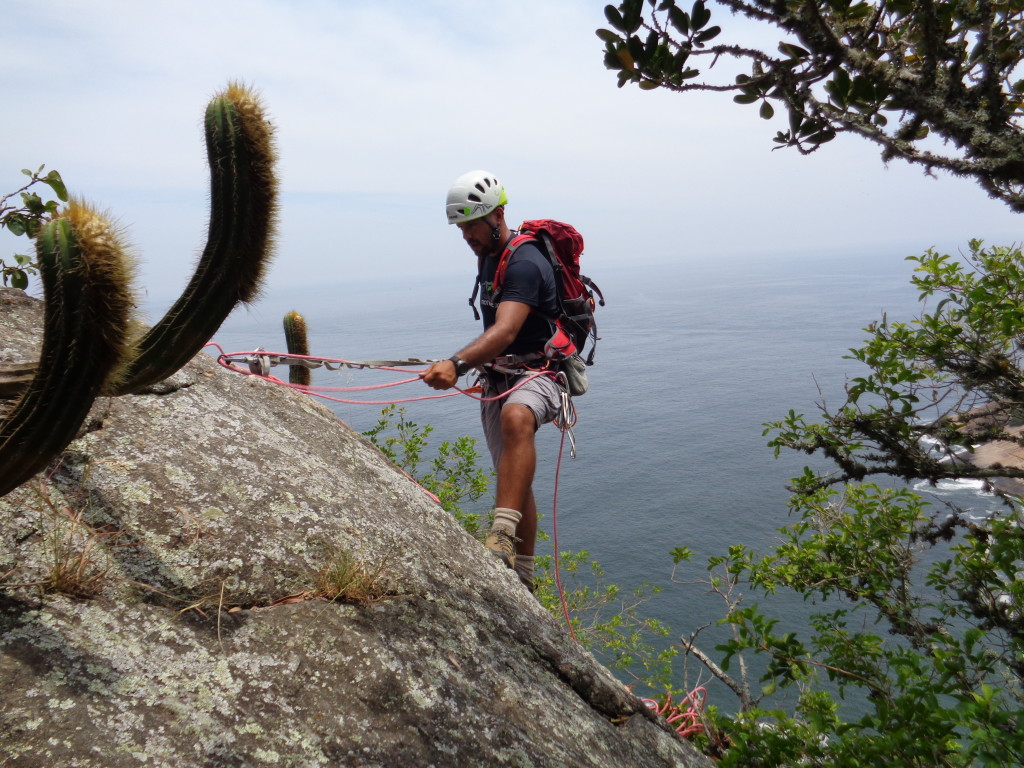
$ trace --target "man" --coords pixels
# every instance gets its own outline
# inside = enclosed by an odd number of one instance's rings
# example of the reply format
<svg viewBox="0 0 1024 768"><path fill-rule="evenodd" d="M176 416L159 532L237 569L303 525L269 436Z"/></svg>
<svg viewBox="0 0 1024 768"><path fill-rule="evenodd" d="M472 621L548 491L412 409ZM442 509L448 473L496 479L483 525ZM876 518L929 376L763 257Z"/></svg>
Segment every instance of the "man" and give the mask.
<svg viewBox="0 0 1024 768"><path fill-rule="evenodd" d="M542 349L553 333L549 319L558 316L558 299L554 271L545 256L531 242L519 246L508 263L499 293L495 296L494 279L500 256L514 234L506 224L504 207L508 200L504 189L494 174L477 170L459 177L448 192L446 210L449 223L457 225L464 239L477 256L483 333L447 360L433 364L421 377L434 389L449 389L470 369L492 363L496 366L483 368L484 399L480 410L485 437L498 475L492 526L484 545L516 572L529 590L533 588L534 552L537 524L537 511L532 486L536 464L535 433L541 425L554 419L560 406L560 389L550 376L530 377L547 364ZM507 397L499 397L514 388Z"/></svg>

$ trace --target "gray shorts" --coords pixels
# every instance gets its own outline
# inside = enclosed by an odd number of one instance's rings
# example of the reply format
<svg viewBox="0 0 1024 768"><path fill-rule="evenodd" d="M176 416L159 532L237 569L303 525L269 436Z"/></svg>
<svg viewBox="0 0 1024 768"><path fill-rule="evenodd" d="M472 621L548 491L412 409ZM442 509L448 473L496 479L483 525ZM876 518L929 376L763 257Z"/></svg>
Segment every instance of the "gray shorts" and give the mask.
<svg viewBox="0 0 1024 768"><path fill-rule="evenodd" d="M481 403L481 420L485 437L496 470L502 451L503 443L500 422L501 409L504 403L514 403L527 406L533 413L536 421L536 428L554 419L558 414L561 404L561 389L547 376L540 376L531 380L511 393L508 397ZM510 389L526 376L498 377L494 380L484 375L484 397L493 397Z"/></svg>

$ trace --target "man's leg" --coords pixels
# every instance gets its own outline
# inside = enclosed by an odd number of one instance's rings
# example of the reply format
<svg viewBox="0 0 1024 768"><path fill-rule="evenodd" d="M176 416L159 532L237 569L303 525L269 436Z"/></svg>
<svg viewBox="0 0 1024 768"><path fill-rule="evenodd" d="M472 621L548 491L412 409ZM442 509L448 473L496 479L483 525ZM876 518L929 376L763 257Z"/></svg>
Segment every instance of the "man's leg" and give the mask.
<svg viewBox="0 0 1024 768"><path fill-rule="evenodd" d="M497 474L494 521L485 545L517 572L524 584L532 589L535 541L537 530L537 509L532 487L537 458L534 438L539 423L545 423L555 417L560 401L557 386L544 378L534 380L515 392L502 404L492 401L483 403L481 413L484 430Z"/></svg>
<svg viewBox="0 0 1024 768"><path fill-rule="evenodd" d="M534 581L535 559L534 550L537 528L537 510L534 495L531 488L522 513L522 518L517 530L520 540L517 544L517 551L514 563L514 569L522 582L530 591L534 592Z"/></svg>
<svg viewBox="0 0 1024 768"><path fill-rule="evenodd" d="M502 409L500 418L501 422L502 450L498 466L496 494L496 507L510 508L521 512L521 518L515 534L522 540L516 550L524 554L533 554L537 526L536 507L532 491L532 484L536 467L535 435L537 428L536 418L528 407L514 403L508 403Z"/></svg>
<svg viewBox="0 0 1024 768"><path fill-rule="evenodd" d="M515 568L518 555L524 543L532 552L536 531L536 508L528 504L532 495L530 490L536 463L536 454L533 438L536 427L536 418L528 407L517 404L506 403L501 409L498 421L500 448L497 463L497 482L494 515L491 528L484 545L502 559L509 568ZM529 540L524 542L524 535L529 535Z"/></svg>
<svg viewBox="0 0 1024 768"><path fill-rule="evenodd" d="M537 508L533 493L531 488L523 508L521 521L517 529L517 535L521 540L517 545L517 555L534 555L537 527Z"/></svg>

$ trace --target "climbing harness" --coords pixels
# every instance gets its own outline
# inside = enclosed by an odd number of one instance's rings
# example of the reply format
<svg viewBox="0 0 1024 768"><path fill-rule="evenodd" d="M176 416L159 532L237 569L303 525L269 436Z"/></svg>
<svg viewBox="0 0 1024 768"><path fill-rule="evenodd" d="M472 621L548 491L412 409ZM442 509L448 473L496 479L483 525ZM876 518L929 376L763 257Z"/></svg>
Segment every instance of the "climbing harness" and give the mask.
<svg viewBox="0 0 1024 768"><path fill-rule="evenodd" d="M530 367L533 364L548 360L543 353L538 352L524 355L503 355L495 358L484 366L495 372L514 375L518 375L526 371L538 371L542 369Z"/></svg>

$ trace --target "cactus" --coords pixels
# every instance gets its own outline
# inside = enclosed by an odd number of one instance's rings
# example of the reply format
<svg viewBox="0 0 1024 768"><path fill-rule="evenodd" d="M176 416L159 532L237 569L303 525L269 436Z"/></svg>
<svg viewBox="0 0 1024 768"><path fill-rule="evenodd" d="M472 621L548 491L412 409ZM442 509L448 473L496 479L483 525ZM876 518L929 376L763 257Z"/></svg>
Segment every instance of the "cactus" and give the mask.
<svg viewBox="0 0 1024 768"><path fill-rule="evenodd" d="M309 350L307 328L304 318L297 311L291 311L285 315L283 321L287 350L289 354L308 356ZM311 383L311 370L306 366L293 364L290 368L289 383L308 387Z"/></svg>
<svg viewBox="0 0 1024 768"><path fill-rule="evenodd" d="M46 300L42 352L36 372L11 413L0 425L0 496L8 492L39 471L73 439L99 393L116 389L125 361L133 352L128 340L134 298L129 287L131 264L118 234L103 216L80 201L73 201L59 218L45 224L36 241L38 264Z"/></svg>
<svg viewBox="0 0 1024 768"><path fill-rule="evenodd" d="M139 342L139 354L130 364L118 394L134 393L173 374L203 348L237 304L255 300L273 243L276 206L276 181L273 169L275 156L272 140L272 129L253 93L234 82L209 103L204 121L211 178L211 210L207 243L194 274L183 294L165 315Z"/></svg>
<svg viewBox="0 0 1024 768"><path fill-rule="evenodd" d="M98 394L119 395L136 392L173 374L198 353L236 305L256 299L273 243L276 202L272 130L255 95L234 82L209 102L204 123L211 177L211 211L207 244L187 288L164 317L134 344L130 343L134 302L129 285L129 263L118 235L102 216L84 204L74 200L62 216L45 225L37 239L39 268L46 301L43 349L38 366L22 364L6 365L0 373L0 398L21 396L8 416L0 422L0 497L42 469L74 438Z"/></svg>

